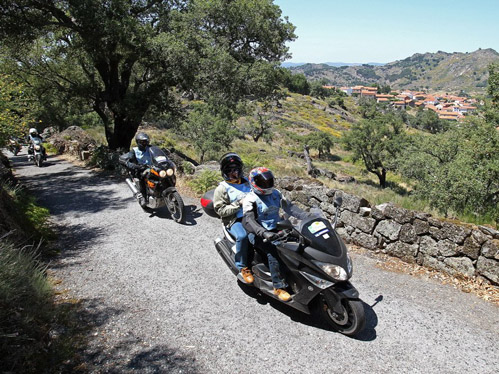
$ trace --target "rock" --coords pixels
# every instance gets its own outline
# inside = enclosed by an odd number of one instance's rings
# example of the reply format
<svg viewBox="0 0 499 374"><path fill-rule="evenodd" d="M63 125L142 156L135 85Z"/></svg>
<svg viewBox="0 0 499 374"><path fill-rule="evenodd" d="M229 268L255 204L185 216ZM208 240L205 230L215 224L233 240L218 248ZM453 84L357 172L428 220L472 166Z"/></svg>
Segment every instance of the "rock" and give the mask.
<svg viewBox="0 0 499 374"><path fill-rule="evenodd" d="M447 222L444 222L442 226L442 232L444 236L444 238L447 238L452 241L458 244L462 244L469 234L470 236L471 230L464 227Z"/></svg>
<svg viewBox="0 0 499 374"><path fill-rule="evenodd" d="M418 237L417 238L416 232L411 224L404 224L401 229L400 231L400 235L399 236L400 240L406 243L414 243L416 242Z"/></svg>
<svg viewBox="0 0 499 374"><path fill-rule="evenodd" d="M384 203L375 207L380 210L385 217L390 218L401 224L408 223L412 221L414 215L412 211L407 210L403 208L398 207L391 203Z"/></svg>
<svg viewBox="0 0 499 374"><path fill-rule="evenodd" d="M492 281L495 285L499 285L499 265L497 261L480 256L477 262L477 269L478 273L479 273L487 278Z"/></svg>
<svg viewBox="0 0 499 374"><path fill-rule="evenodd" d="M479 229L487 235L489 235L495 238L495 239L499 239L499 231L498 231L486 226L479 226Z"/></svg>
<svg viewBox="0 0 499 374"><path fill-rule="evenodd" d="M369 207L369 202L366 200L362 198L347 193L343 193L342 195L343 201L341 209L344 210L348 210L352 212L357 213L361 207Z"/></svg>
<svg viewBox="0 0 499 374"><path fill-rule="evenodd" d="M360 230L356 230L352 235L351 237L353 242L358 245L365 248L372 250L375 250L377 247L377 239L371 235L366 234Z"/></svg>
<svg viewBox="0 0 499 374"><path fill-rule="evenodd" d="M399 238L399 234L402 226L398 223L394 221L389 220L385 220L380 222L379 222L377 226L376 225L375 233L377 233L381 235L386 238L391 239L389 240L394 241Z"/></svg>
<svg viewBox="0 0 499 374"><path fill-rule="evenodd" d="M458 245L455 243L451 241L446 239L447 240L440 241L436 243L437 255L447 257L456 256L458 252Z"/></svg>
<svg viewBox="0 0 499 374"><path fill-rule="evenodd" d="M443 261L448 267L450 273L454 275L457 274L472 278L475 274L475 269L472 260L466 257L450 257L452 258L447 258Z"/></svg>
<svg viewBox="0 0 499 374"><path fill-rule="evenodd" d="M488 240L482 245L481 252L482 256L492 259L499 260L499 239L490 239L492 240Z"/></svg>
<svg viewBox="0 0 499 374"><path fill-rule="evenodd" d="M416 234L419 235L423 235L429 233L430 226L428 222L420 219L421 218L416 218L413 223L414 229Z"/></svg>
<svg viewBox="0 0 499 374"><path fill-rule="evenodd" d="M478 259L481 247L480 243L477 242L473 237L474 236L468 236L464 242L463 246L459 247L459 253L461 253L473 259Z"/></svg>
<svg viewBox="0 0 499 374"><path fill-rule="evenodd" d="M398 241L400 242L396 242L386 245L386 252L390 254L400 258L410 263L416 262L416 257L418 253L418 245L405 243Z"/></svg>
<svg viewBox="0 0 499 374"><path fill-rule="evenodd" d="M88 133L81 128L77 126L71 126L61 132L54 134L49 138L49 142L57 149L58 154L68 153L76 155L79 157L82 151L93 151L96 147L96 141L88 135Z"/></svg>
<svg viewBox="0 0 499 374"><path fill-rule="evenodd" d="M368 217L361 217L360 215L353 213L349 211L343 211L340 216L340 221L344 223L345 225L349 225L362 231L368 234L371 234L373 230L376 223L375 219Z"/></svg>
<svg viewBox="0 0 499 374"><path fill-rule="evenodd" d="M428 255L429 256L436 257L438 254L437 243L432 237L428 236L422 236L420 240L419 247L419 251Z"/></svg>

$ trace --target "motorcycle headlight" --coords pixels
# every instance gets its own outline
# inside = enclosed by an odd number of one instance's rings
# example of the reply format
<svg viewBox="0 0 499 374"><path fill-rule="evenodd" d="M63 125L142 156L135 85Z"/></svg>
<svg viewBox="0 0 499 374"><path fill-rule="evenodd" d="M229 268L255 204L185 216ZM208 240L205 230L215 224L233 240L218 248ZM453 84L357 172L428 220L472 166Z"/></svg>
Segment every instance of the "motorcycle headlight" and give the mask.
<svg viewBox="0 0 499 374"><path fill-rule="evenodd" d="M170 168L168 169L167 169L166 173L168 176L172 176L174 173L174 169Z"/></svg>
<svg viewBox="0 0 499 374"><path fill-rule="evenodd" d="M41 145L34 145L34 149L38 151L39 151L41 147L39 146Z"/></svg>
<svg viewBox="0 0 499 374"><path fill-rule="evenodd" d="M349 274L341 266L328 263L324 263L319 261L311 261L328 275L334 279L340 281L345 281L349 278Z"/></svg>
<svg viewBox="0 0 499 374"><path fill-rule="evenodd" d="M159 173L159 175L161 178L165 178L167 175L167 171L163 170L162 169Z"/></svg>

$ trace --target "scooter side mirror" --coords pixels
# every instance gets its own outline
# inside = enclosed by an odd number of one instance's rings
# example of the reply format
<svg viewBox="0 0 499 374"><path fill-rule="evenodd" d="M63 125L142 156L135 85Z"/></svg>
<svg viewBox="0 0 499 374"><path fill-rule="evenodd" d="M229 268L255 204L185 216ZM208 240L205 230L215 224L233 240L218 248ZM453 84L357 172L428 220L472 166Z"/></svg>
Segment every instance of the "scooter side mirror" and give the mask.
<svg viewBox="0 0 499 374"><path fill-rule="evenodd" d="M281 230L286 229L291 229L294 227L289 219L285 219L287 220L279 221L276 225L277 229Z"/></svg>
<svg viewBox="0 0 499 374"><path fill-rule="evenodd" d="M339 196L337 197L336 197L333 203L334 205L334 207L340 207L342 204L342 198L343 197Z"/></svg>

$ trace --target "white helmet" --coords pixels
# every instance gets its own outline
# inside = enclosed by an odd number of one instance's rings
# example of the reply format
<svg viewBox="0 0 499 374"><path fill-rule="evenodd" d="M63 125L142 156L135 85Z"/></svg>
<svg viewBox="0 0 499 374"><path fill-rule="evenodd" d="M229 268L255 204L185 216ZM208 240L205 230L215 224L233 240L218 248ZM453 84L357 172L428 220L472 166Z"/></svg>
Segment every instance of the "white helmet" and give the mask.
<svg viewBox="0 0 499 374"><path fill-rule="evenodd" d="M38 130L37 132L36 128L30 128L29 131L29 135L32 135L33 136L38 134Z"/></svg>

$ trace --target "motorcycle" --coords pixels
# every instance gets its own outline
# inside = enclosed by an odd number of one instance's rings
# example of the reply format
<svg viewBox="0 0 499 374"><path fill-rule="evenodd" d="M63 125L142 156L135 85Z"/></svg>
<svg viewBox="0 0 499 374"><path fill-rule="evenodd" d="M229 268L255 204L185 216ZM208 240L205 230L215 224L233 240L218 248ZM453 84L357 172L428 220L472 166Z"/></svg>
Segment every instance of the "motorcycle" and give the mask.
<svg viewBox="0 0 499 374"><path fill-rule="evenodd" d="M335 230L342 200L339 196L334 203L336 210L332 225L319 208L313 208L310 212L306 212L291 204L286 214L288 218L277 223L278 237L276 244L278 255L287 268L286 278L293 298L286 302L280 300L274 295L270 272L265 262L266 256L256 248L254 259L251 267L254 275L254 286L267 295L307 314L311 314L315 309L332 328L346 336L353 336L362 331L365 325L365 313L363 304L356 289L349 281L352 275L352 262L347 253L347 247ZM215 240L216 250L233 273L238 276L239 272L235 264L235 241L225 226L223 226L223 237ZM213 190L209 190L201 200L202 209L211 217L217 217L213 207ZM243 283L242 278L237 278Z"/></svg>
<svg viewBox="0 0 499 374"><path fill-rule="evenodd" d="M139 174L135 171L127 169L128 176L125 180L128 186L133 193L135 198L140 192L140 181L142 177L146 185L146 208L153 210L166 206L172 217L177 223L183 223L185 219L185 212L183 200L176 189L175 165L166 155L163 150L156 146L151 146L149 149L152 161L152 165L148 165L148 168ZM127 158L121 155L120 163L126 166Z"/></svg>
<svg viewBox="0 0 499 374"><path fill-rule="evenodd" d="M33 161L35 165L39 166L37 167L42 167L43 163L47 158L46 156L46 152L41 139L37 138L36 138L32 140L32 144L28 152L33 152L28 155L28 159Z"/></svg>
<svg viewBox="0 0 499 374"><path fill-rule="evenodd" d="M18 140L13 138L11 138L10 140L9 138L8 150L16 156L20 152L21 148L21 146Z"/></svg>

